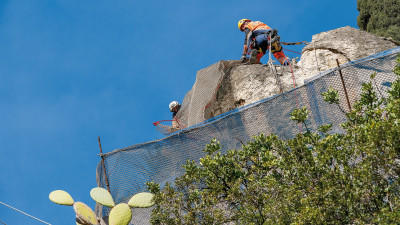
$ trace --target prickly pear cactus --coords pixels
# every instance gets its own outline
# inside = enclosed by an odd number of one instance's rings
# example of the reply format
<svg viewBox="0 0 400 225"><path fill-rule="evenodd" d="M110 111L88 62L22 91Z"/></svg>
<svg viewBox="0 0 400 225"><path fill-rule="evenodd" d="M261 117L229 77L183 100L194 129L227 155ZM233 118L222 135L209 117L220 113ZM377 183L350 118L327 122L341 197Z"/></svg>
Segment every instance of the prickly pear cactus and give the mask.
<svg viewBox="0 0 400 225"><path fill-rule="evenodd" d="M90 192L91 197L98 203L105 206L112 208L109 215L109 225L128 225L132 217L132 212L131 208L147 208L153 206L154 204L152 200L154 195L150 193L145 193L145 192L136 194L129 200L128 204L122 203L116 205L111 195L108 191L103 188L95 187ZM52 202L62 205L73 206L76 214L76 225L98 225L99 221L92 209L85 204L81 202L74 202L73 198L66 192L62 190L57 190L50 193L49 198Z"/></svg>
<svg viewBox="0 0 400 225"><path fill-rule="evenodd" d="M62 205L73 206L73 208L76 214L76 224L79 225L98 225L98 220L93 210L85 204L81 202L74 202L73 198L65 191L61 190L57 190L52 192L49 194L49 199L53 202L57 204Z"/></svg>
<svg viewBox="0 0 400 225"><path fill-rule="evenodd" d="M49 196L49 199L53 202L57 204L64 205L72 206L74 202L73 198L66 192L62 190L56 190L52 192L51 192Z"/></svg>

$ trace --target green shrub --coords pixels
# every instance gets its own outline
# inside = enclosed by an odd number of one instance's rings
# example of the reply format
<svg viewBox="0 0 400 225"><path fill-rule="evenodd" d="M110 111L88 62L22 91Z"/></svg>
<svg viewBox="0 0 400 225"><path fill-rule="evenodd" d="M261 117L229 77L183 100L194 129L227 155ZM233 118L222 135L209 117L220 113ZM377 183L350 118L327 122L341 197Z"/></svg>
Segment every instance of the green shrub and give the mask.
<svg viewBox="0 0 400 225"><path fill-rule="evenodd" d="M359 12L359 15L357 19L357 23L360 29L373 33L380 36L393 38L397 43L400 43L400 0L357 0L357 8Z"/></svg>
<svg viewBox="0 0 400 225"><path fill-rule="evenodd" d="M208 154L197 164L190 160L184 165L185 173L177 179L174 185L168 184L161 189L158 183L147 182L150 191L155 194L155 207L152 212L151 219L152 224L225 224L231 222L235 224L399 224L400 212L400 183L400 57L397 58L398 66L394 69L398 80L391 84L387 99L379 99L373 88L374 74L369 83L363 84L360 99L353 106L353 111L347 114L348 121L341 125L347 132L332 134L328 131L332 125L324 125L317 131L312 131L306 126L307 114L307 108L296 109L292 112L291 119L307 127L304 131L291 140L283 141L273 134L266 136L261 134L238 150L230 150L225 154L220 153L221 147L215 139L203 150ZM338 104L338 92L330 88L324 95L325 100L333 104Z"/></svg>

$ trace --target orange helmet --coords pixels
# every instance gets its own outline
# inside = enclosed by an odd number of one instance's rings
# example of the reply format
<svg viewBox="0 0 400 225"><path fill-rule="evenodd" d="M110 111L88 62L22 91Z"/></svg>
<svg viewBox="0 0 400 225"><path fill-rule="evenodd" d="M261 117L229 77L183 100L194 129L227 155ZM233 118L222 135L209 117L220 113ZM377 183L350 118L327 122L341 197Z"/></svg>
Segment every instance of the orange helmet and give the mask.
<svg viewBox="0 0 400 225"><path fill-rule="evenodd" d="M239 19L238 26L239 30L242 31L243 31L241 28L243 24L247 21L251 22L251 20L247 19L241 19L240 21Z"/></svg>

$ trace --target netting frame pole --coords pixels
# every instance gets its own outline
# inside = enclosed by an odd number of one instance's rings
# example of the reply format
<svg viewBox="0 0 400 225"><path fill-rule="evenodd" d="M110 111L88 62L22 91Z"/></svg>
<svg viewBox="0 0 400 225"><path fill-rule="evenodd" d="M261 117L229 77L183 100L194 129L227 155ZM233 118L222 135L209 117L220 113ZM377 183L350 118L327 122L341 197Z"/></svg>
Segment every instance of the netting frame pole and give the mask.
<svg viewBox="0 0 400 225"><path fill-rule="evenodd" d="M101 143L100 138L98 135L98 140L100 151L100 155L102 159L103 170L104 172L105 180L107 188L109 193L111 193L110 190L108 179L106 171L104 158L105 156L103 155Z"/></svg>
<svg viewBox="0 0 400 225"><path fill-rule="evenodd" d="M349 110L350 113L352 110L348 95L347 91L343 77L340 66L339 61L340 60L336 59L338 69L337 67L337 69L339 72L340 77L342 84L343 88L347 103Z"/></svg>

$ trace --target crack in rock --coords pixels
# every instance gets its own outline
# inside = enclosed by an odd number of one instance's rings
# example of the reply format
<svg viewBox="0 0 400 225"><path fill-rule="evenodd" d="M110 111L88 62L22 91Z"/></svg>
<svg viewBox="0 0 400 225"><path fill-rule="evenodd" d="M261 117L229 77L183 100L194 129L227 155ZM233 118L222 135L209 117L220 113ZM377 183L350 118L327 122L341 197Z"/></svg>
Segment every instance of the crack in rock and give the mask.
<svg viewBox="0 0 400 225"><path fill-rule="evenodd" d="M339 54L345 57L348 62L352 61L345 53L340 51L336 49L325 47L315 47L317 48L312 48L304 49L302 53L303 55L303 53L308 51L312 52L310 51L321 50L327 50L336 54Z"/></svg>

